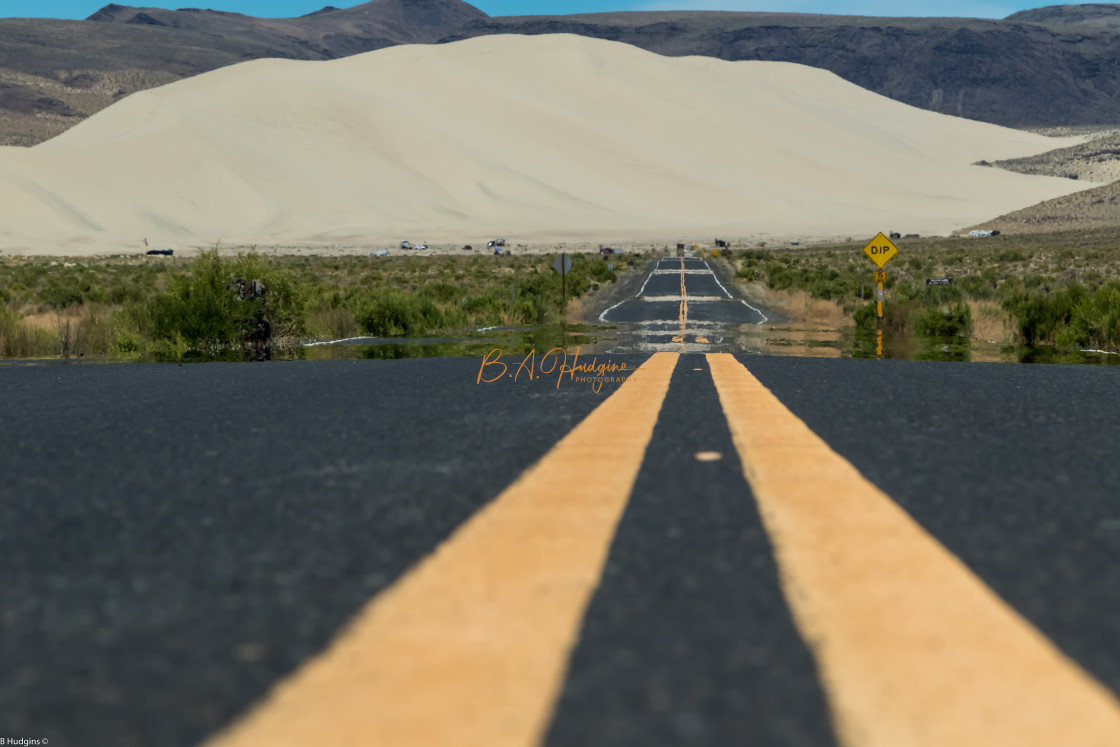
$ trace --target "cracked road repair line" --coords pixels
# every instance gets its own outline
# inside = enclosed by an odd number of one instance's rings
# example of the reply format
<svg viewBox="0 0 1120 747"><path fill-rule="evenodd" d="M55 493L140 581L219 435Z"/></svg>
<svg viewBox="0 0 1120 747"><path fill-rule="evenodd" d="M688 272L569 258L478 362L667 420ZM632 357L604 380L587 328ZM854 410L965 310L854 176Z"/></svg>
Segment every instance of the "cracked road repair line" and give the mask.
<svg viewBox="0 0 1120 747"><path fill-rule="evenodd" d="M395 747L532 747L544 736L566 674L569 657L650 440L679 355L658 352L637 369L626 382L505 491L452 534L436 551L383 593L375 597L326 651L277 686L246 718L209 741L211 747L338 745L383 745Z"/></svg>
<svg viewBox="0 0 1120 747"><path fill-rule="evenodd" d="M1066 656L897 505L819 438L730 354L708 354L711 371L746 476L775 549L784 591L799 629L816 656L839 740L847 747L993 747L1114 746L1120 744L1120 707L1112 694Z"/></svg>

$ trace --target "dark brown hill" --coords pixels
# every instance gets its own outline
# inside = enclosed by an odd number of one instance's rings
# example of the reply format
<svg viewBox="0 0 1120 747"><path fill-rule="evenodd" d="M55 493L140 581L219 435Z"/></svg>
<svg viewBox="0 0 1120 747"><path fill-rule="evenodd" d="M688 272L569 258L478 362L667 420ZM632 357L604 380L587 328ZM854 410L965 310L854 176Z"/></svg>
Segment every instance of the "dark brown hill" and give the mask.
<svg viewBox="0 0 1120 747"><path fill-rule="evenodd" d="M1088 190L1042 202L1024 209L1007 214L957 232L965 235L971 230L998 230L1004 234L1033 234L1063 231L1079 231L1120 228L1120 181Z"/></svg>
<svg viewBox="0 0 1120 747"><path fill-rule="evenodd" d="M1120 4L1079 4L1051 6L1019 12L1007 17L1007 21L1057 25L1072 25L1093 28L1120 29Z"/></svg>
<svg viewBox="0 0 1120 747"><path fill-rule="evenodd" d="M219 11L194 9L169 10L108 5L87 19L94 22L162 27L286 49L296 56L305 55L310 59L331 59L402 43L433 43L469 22L487 18L486 14L461 0L372 0L357 6L343 9L329 7L301 17L282 19L261 18Z"/></svg>
<svg viewBox="0 0 1120 747"><path fill-rule="evenodd" d="M573 33L625 42L665 55L699 54L729 60L761 59L794 62L827 69L856 84L911 105L948 114L1017 127L1112 124L1120 121L1120 61L1116 54L1120 34L1106 28L1065 27L1022 22L969 19L888 18L762 13L668 11L594 14L569 16L488 18L472 21L446 41L487 34Z"/></svg>

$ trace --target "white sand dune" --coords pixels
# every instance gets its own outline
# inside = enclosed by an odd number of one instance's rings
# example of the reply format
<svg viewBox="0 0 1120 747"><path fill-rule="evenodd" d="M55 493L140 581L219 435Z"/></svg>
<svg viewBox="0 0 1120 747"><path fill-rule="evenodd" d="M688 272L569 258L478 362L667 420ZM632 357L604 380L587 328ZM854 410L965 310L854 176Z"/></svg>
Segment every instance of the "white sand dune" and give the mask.
<svg viewBox="0 0 1120 747"><path fill-rule="evenodd" d="M940 234L1093 185L971 166L972 162L1029 155L1081 141L1054 139L919 110L866 91L826 71L793 64L662 57L622 44L566 35L530 37L490 36L446 45L396 47L330 62L252 61L133 95L52 140L28 150L0 147L0 248L7 253L87 254L137 250L146 236L154 248L223 245L372 247L406 239L463 244L501 235L515 241L670 241L711 237L874 235L879 230Z"/></svg>

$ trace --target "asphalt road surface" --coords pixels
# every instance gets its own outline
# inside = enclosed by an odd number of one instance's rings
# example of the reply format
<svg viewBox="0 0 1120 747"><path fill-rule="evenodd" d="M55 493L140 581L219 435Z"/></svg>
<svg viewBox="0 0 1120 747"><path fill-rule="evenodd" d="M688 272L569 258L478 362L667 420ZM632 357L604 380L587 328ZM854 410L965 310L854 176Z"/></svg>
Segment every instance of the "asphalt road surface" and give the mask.
<svg viewBox="0 0 1120 747"><path fill-rule="evenodd" d="M708 352L731 336L731 330L742 324L760 325L769 321L773 314L733 295L719 278L705 259L696 257L659 258L633 298L626 299L603 311L598 318L600 322L636 330L640 341L636 348L646 351Z"/></svg>
<svg viewBox="0 0 1120 747"><path fill-rule="evenodd" d="M52 745L338 744L581 745L1120 745L1120 436L1120 369L718 356L675 351L604 359L601 387L585 366L558 380L557 360L520 358L195 365L13 365L0 368L0 737ZM709 294L699 273L686 275L686 294Z"/></svg>

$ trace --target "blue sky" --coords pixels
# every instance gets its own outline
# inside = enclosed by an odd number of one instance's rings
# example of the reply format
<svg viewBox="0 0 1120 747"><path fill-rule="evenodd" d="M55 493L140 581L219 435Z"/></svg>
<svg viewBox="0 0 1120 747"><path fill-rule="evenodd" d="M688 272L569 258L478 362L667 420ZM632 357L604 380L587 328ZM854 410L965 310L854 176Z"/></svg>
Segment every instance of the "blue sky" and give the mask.
<svg viewBox="0 0 1120 747"><path fill-rule="evenodd" d="M1017 2L1013 0L913 0L903 3L893 0L477 0L471 3L491 15L558 14L618 10L667 9L770 11L897 16L952 16L1000 18L1017 11L1062 2ZM348 0L118 0L118 4L142 7L203 7L267 17L286 17L302 15L330 4L340 7L349 7L360 3ZM109 0L0 0L0 17L25 17L86 18L105 4Z"/></svg>

